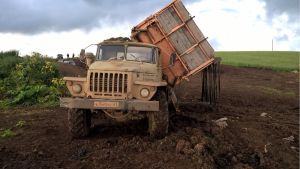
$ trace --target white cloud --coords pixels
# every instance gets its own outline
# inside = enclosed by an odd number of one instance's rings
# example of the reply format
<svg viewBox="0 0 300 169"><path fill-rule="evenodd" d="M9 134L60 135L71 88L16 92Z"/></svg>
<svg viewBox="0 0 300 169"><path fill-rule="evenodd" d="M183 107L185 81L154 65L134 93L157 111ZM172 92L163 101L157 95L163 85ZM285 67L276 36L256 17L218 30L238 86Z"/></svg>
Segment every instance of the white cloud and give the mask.
<svg viewBox="0 0 300 169"><path fill-rule="evenodd" d="M200 29L202 30L205 36L208 36L215 50L230 50L234 51L245 50L272 50L272 38L274 41L274 50L300 50L300 38L294 30L299 30L299 23L293 23L289 22L289 16L284 13L273 19L271 23L267 21L266 11L266 7L264 2L257 0L203 0L185 5L192 15L196 16L195 20ZM64 32L49 32L33 35L29 35L5 33L0 33L0 51L4 51L12 49L20 50L22 55L28 54L34 51L49 55L54 57L59 53L65 54L72 53L78 54L81 49L93 43L97 43L103 40L111 37L126 36L130 36L131 29L134 25L125 22L112 25L107 25L104 18L103 20L102 27L98 29L94 29L88 32L80 30L76 30Z"/></svg>
<svg viewBox="0 0 300 169"><path fill-rule="evenodd" d="M193 3L186 6L190 13L196 16L195 21L206 36L208 36L211 42L217 42L213 46L217 50L230 50L234 51L239 50L272 50L272 38L274 42L274 50L300 50L300 45L297 45L297 40L299 43L299 38L293 30L298 30L295 28L299 28L299 25L290 23L288 21L288 16L285 14L273 19L271 26L267 21L266 14L265 3L258 0L230 0L226 1L214 0L202 0L202 1ZM277 39L286 35L289 39Z"/></svg>
<svg viewBox="0 0 300 169"><path fill-rule="evenodd" d="M298 30L299 32L299 23L290 23L289 21L289 17L286 13L282 13L281 15L276 18L273 19L272 22L273 37L274 37L276 43L275 44L276 46L274 47L280 50L288 49L293 50L299 50L300 46L300 38L295 30Z"/></svg>

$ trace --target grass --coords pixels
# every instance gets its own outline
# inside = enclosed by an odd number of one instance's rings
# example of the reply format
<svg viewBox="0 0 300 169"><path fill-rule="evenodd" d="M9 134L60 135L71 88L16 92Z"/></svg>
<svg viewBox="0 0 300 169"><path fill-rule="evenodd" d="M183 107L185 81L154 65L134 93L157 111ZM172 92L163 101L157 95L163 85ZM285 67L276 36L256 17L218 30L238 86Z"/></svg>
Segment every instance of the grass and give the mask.
<svg viewBox="0 0 300 169"><path fill-rule="evenodd" d="M20 121L19 120L15 126L16 127L20 128L24 126L26 122L27 121L21 120Z"/></svg>
<svg viewBox="0 0 300 169"><path fill-rule="evenodd" d="M20 131L18 131L18 129L22 128L26 123L27 122L23 120L19 120L15 125L14 127L5 129L1 128L0 129L0 138L5 138L3 139L13 137L20 133ZM17 131L16 132L12 130L17 130Z"/></svg>
<svg viewBox="0 0 300 169"><path fill-rule="evenodd" d="M7 138L12 137L16 135L15 132L14 132L10 129L6 129L0 133L0 137L3 138Z"/></svg>
<svg viewBox="0 0 300 169"><path fill-rule="evenodd" d="M263 86L257 86L258 89L267 94L274 95L282 96L286 96L293 97L297 95L292 91L284 91L277 89L269 87Z"/></svg>
<svg viewBox="0 0 300 169"><path fill-rule="evenodd" d="M250 67L261 68L270 69L278 71L299 71L299 64L300 52L280 51L245 51L227 52L219 51L221 52L216 52L216 56L222 58L222 62L221 63L225 65L229 65L241 67Z"/></svg>

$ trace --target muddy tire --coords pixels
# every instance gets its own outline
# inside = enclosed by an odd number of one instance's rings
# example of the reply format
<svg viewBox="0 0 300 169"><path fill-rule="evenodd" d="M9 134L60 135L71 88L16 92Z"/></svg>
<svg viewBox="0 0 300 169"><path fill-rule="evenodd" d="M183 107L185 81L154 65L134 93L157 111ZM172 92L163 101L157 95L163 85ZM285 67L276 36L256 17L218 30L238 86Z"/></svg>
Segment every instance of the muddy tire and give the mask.
<svg viewBox="0 0 300 169"><path fill-rule="evenodd" d="M159 101L159 109L161 109L157 112L148 112L147 117L148 115L148 129L150 136L150 137L158 139L164 138L167 134L168 133L169 121L169 114L167 96L164 90L158 90L153 100L155 100Z"/></svg>
<svg viewBox="0 0 300 169"><path fill-rule="evenodd" d="M80 138L85 137L89 134L90 130L91 122L91 114L89 110L79 109L69 109L68 114L68 120L69 130L71 134L72 138Z"/></svg>

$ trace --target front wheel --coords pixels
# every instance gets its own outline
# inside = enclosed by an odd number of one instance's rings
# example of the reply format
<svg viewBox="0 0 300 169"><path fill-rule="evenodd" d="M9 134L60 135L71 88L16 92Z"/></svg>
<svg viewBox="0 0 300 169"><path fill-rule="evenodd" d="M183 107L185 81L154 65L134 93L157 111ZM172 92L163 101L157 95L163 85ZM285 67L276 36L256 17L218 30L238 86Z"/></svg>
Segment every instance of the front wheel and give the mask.
<svg viewBox="0 0 300 169"><path fill-rule="evenodd" d="M89 110L81 109L69 109L68 114L69 130L73 138L80 138L85 137L89 134L90 130L91 122L91 114Z"/></svg>
<svg viewBox="0 0 300 169"><path fill-rule="evenodd" d="M159 111L157 112L148 112L147 117L148 115L148 130L150 134L151 137L160 139L166 136L168 132L169 122L169 114L167 97L166 92L162 90L158 90L155 96L154 95L154 100L159 101Z"/></svg>

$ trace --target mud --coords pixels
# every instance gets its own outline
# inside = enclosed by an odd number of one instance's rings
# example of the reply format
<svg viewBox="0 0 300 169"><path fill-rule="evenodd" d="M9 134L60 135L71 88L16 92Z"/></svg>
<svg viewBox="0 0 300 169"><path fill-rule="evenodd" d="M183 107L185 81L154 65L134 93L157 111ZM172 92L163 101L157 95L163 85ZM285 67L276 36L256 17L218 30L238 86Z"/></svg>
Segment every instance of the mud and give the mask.
<svg viewBox="0 0 300 169"><path fill-rule="evenodd" d="M299 165L299 89L299 73L292 73L276 72L269 70L263 70L248 68L238 68L226 66L222 66L221 95L218 105L214 106L209 106L200 102L201 91L200 86L200 75L193 77L190 82L181 84L177 89L180 100L180 111L171 117L170 124L170 133L162 140L151 140L147 133L145 120L126 123L113 124L95 120L92 134L86 139L73 140L67 132L67 110L62 108L35 109L31 108L18 108L7 110L2 110L0 114L0 131L9 128L17 134L9 138L0 138L0 168L6 169L15 168L122 168L147 168L151 169L160 168L188 169L192 168L207 169L222 168L247 169L256 168L261 169L268 168L272 169L285 168L297 169ZM227 125L222 127L215 120L222 118ZM20 120L24 120L25 124L19 127L15 126ZM291 140L283 139L291 136L295 138Z"/></svg>

